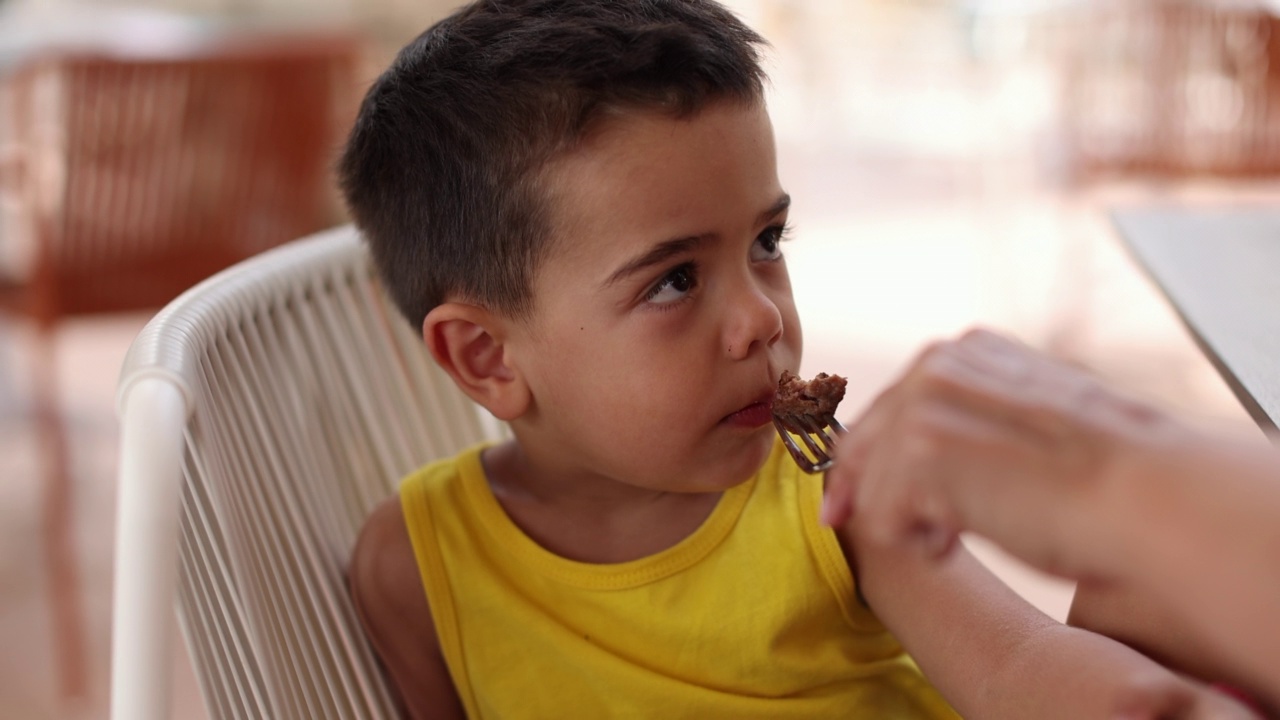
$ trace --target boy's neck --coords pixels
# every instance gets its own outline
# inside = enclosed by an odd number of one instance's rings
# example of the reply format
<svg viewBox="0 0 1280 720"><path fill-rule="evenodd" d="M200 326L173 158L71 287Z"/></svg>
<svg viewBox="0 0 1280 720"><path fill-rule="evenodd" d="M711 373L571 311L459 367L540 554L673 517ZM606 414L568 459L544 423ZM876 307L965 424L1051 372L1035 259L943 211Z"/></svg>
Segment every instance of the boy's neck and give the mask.
<svg viewBox="0 0 1280 720"><path fill-rule="evenodd" d="M549 551L572 560L594 563L616 563L639 559L670 548L697 530L714 510L722 493L674 493L641 488L598 476L579 475L568 469L540 466L530 458L518 441L513 440L486 450L482 459L489 486L508 517L528 536Z"/></svg>

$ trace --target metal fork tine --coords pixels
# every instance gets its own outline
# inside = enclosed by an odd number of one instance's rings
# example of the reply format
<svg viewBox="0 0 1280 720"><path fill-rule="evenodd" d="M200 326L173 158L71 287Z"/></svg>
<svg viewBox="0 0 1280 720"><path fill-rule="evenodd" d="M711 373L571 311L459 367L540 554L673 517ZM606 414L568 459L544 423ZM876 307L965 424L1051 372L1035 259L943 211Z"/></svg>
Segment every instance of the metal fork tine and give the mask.
<svg viewBox="0 0 1280 720"><path fill-rule="evenodd" d="M828 434L822 421L815 417L810 415L806 415L801 419L807 431L818 438L827 451L834 451L835 446L833 438Z"/></svg>
<svg viewBox="0 0 1280 720"><path fill-rule="evenodd" d="M816 465L801 449L792 438L793 429L783 420L775 415L773 422L783 442L793 459L802 470L811 474L817 471Z"/></svg>
<svg viewBox="0 0 1280 720"><path fill-rule="evenodd" d="M799 467L804 471L811 474L825 471L833 465L834 461L830 453L835 447L835 440L827 430L845 432L843 425L830 415L816 417L808 415L800 416L773 415L773 423L789 452ZM798 436L811 453L807 455L794 440L793 436ZM815 437L825 446L825 450L815 441Z"/></svg>
<svg viewBox="0 0 1280 720"><path fill-rule="evenodd" d="M806 431L799 434L799 438L808 448L813 454L819 463L823 462L829 459L826 455L824 450L814 441L810 431L806 425L804 419L798 418L800 426Z"/></svg>
<svg viewBox="0 0 1280 720"><path fill-rule="evenodd" d="M848 432L841 423L833 416L829 414L819 418L819 435L828 448L834 451L835 447L835 438L834 434L837 430L841 435Z"/></svg>

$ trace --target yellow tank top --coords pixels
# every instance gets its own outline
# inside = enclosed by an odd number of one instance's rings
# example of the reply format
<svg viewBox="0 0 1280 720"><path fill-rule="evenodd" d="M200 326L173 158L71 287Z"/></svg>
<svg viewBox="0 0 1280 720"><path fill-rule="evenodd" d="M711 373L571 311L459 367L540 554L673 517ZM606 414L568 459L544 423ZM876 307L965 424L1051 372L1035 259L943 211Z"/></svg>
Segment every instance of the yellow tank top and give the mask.
<svg viewBox="0 0 1280 720"><path fill-rule="evenodd" d="M478 447L415 472L401 486L402 505L442 651L455 686L470 718L948 718L956 717L885 628L855 598L854 580L833 533L818 522L822 478L800 474L779 444L757 476L726 492L701 527L675 546L652 556L619 564L586 564L554 555L531 540L507 516L487 486Z"/></svg>

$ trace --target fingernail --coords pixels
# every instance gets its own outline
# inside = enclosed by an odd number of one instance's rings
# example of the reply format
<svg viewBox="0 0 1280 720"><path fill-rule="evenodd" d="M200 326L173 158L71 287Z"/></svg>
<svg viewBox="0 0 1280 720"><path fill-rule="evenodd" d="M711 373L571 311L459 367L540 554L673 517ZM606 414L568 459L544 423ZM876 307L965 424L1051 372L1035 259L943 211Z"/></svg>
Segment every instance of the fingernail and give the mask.
<svg viewBox="0 0 1280 720"><path fill-rule="evenodd" d="M820 521L824 526L833 527L835 523L834 520L835 510L828 496L824 496L822 502L820 513Z"/></svg>

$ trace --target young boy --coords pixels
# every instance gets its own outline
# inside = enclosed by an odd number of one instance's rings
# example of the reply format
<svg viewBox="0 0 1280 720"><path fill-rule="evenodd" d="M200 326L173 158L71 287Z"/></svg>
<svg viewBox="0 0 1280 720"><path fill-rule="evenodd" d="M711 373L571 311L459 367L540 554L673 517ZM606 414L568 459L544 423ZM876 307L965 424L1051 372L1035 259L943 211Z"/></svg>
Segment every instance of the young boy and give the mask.
<svg viewBox="0 0 1280 720"><path fill-rule="evenodd" d="M1213 698L1108 638L1061 625L1038 613L964 552L944 564L864 542L855 523L833 531L819 524L822 478L800 474L775 438L769 405L780 373L800 365L801 334L782 251L790 200L779 181L757 54L763 40L711 0L488 0L463 8L410 44L368 93L341 165L344 190L388 289L441 366L465 393L511 426L515 440L474 449L416 472L369 519L355 551L349 577L361 617L410 717L751 717L998 718L1096 717L1212 704Z"/></svg>

